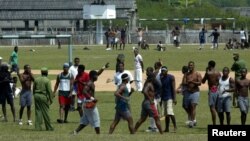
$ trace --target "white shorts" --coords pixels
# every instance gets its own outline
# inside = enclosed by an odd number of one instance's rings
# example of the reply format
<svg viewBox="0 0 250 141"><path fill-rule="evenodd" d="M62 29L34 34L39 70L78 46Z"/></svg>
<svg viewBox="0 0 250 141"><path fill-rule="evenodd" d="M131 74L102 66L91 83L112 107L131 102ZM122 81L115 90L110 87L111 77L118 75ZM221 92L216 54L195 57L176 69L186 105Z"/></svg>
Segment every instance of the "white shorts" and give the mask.
<svg viewBox="0 0 250 141"><path fill-rule="evenodd" d="M138 42L142 42L142 37L138 37Z"/></svg>
<svg viewBox="0 0 250 141"><path fill-rule="evenodd" d="M95 127L100 127L100 119L98 110L96 106L94 108L90 109L88 109L84 108L84 112L83 115L80 120L80 124L86 125L90 124L92 127L97 128Z"/></svg>
<svg viewBox="0 0 250 141"><path fill-rule="evenodd" d="M174 100L170 99L166 101L163 101L164 113L165 116L170 115L174 115L173 108L173 101Z"/></svg>

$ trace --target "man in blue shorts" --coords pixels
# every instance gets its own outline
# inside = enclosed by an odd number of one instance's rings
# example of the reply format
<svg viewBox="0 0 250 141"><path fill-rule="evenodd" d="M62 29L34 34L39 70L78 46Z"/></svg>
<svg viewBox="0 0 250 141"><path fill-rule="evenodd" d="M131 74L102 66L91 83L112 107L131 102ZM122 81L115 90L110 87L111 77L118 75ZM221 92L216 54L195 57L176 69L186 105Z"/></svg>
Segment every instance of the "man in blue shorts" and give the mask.
<svg viewBox="0 0 250 141"><path fill-rule="evenodd" d="M34 78L32 72L31 74L31 69L29 65L25 65L24 67L24 71L21 75L18 68L17 73L22 86L22 90L20 94L20 104L19 119L19 125L23 125L22 119L23 111L26 105L27 107L27 114L28 120L27 124L30 125L32 125L31 116L31 111L32 97L31 86L33 81L34 83Z"/></svg>
<svg viewBox="0 0 250 141"><path fill-rule="evenodd" d="M183 84L187 86L187 94L189 95L185 105L187 105L190 110L190 116L189 127L191 128L196 125L196 106L198 105L200 92L199 86L201 85L202 79L201 74L194 69L195 67L195 63L192 61L191 60L188 64L188 72L184 74L183 83Z"/></svg>

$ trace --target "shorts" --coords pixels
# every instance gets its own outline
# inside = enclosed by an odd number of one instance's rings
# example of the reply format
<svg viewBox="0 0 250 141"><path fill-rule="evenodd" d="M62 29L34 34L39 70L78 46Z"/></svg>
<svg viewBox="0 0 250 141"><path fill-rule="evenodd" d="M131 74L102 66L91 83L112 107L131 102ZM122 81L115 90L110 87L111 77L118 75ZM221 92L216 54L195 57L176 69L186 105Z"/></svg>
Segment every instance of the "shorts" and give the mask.
<svg viewBox="0 0 250 141"><path fill-rule="evenodd" d="M18 65L17 64L13 64L12 66L11 64L11 72L17 72L18 68Z"/></svg>
<svg viewBox="0 0 250 141"><path fill-rule="evenodd" d="M84 125L88 125L89 123L92 127L97 128L95 127L100 127L100 119L98 110L96 106L94 108L90 109L88 109L84 108L84 112L83 115L80 120L80 124Z"/></svg>
<svg viewBox="0 0 250 141"><path fill-rule="evenodd" d="M163 101L164 113L165 116L170 115L174 115L173 108L173 101L174 100L170 99L166 101Z"/></svg>
<svg viewBox="0 0 250 141"><path fill-rule="evenodd" d="M12 94L11 93L7 93L7 94L3 92L1 92L0 95L0 104L5 105L6 105L6 100L8 104L13 104L14 100Z"/></svg>
<svg viewBox="0 0 250 141"><path fill-rule="evenodd" d="M231 112L231 96L226 96L228 97L219 97L218 100L217 108L218 112Z"/></svg>
<svg viewBox="0 0 250 141"><path fill-rule="evenodd" d="M187 103L183 104L188 107L192 104L198 104L199 100L199 98L200 92L197 92L191 93L187 91L187 95L188 95L187 99L184 101Z"/></svg>
<svg viewBox="0 0 250 141"><path fill-rule="evenodd" d="M22 90L20 94L20 106L23 107L27 106L31 106L32 102L32 92L28 90Z"/></svg>
<svg viewBox="0 0 250 141"><path fill-rule="evenodd" d="M131 112L128 110L124 111L116 110L115 116L115 120L126 119L130 118L131 116Z"/></svg>
<svg viewBox="0 0 250 141"><path fill-rule="evenodd" d="M219 96L218 92L212 93L214 92L209 91L208 98L209 107L210 106L216 107L217 104L218 94Z"/></svg>
<svg viewBox="0 0 250 141"><path fill-rule="evenodd" d="M66 96L60 96L58 97L59 101L59 104L62 105L70 105L71 103L71 98Z"/></svg>
<svg viewBox="0 0 250 141"><path fill-rule="evenodd" d="M238 104L241 112L244 112L246 115L248 112L249 105L249 101L248 97L244 97L240 96L238 98Z"/></svg>
<svg viewBox="0 0 250 141"><path fill-rule="evenodd" d="M148 100L144 100L142 104L142 106L141 117L145 117L150 116L148 117L158 118L159 117L157 109L155 105L156 104L150 104L150 101Z"/></svg>

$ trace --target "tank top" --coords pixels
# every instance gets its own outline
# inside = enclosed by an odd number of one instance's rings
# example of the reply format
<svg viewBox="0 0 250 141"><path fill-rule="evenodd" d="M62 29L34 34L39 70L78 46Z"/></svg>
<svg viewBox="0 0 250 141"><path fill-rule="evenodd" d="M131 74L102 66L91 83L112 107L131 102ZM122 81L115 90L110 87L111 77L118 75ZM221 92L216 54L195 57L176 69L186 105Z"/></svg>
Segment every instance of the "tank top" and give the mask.
<svg viewBox="0 0 250 141"><path fill-rule="evenodd" d="M72 77L72 74L70 73L66 74L68 75L63 75L63 73L62 73L58 75L60 83L59 84L59 90L62 91L70 91L70 81Z"/></svg>
<svg viewBox="0 0 250 141"><path fill-rule="evenodd" d="M122 98L116 97L116 109L123 112L129 110L129 106L128 101ZM122 95L122 96L126 97L130 97L129 96L128 88L126 86L125 89Z"/></svg>
<svg viewBox="0 0 250 141"><path fill-rule="evenodd" d="M231 96L230 92L224 92L224 94L221 93L225 90L231 89L230 88L230 81L229 83L230 77L229 77L225 80L223 82L222 78L222 76L219 81L219 97L224 97Z"/></svg>

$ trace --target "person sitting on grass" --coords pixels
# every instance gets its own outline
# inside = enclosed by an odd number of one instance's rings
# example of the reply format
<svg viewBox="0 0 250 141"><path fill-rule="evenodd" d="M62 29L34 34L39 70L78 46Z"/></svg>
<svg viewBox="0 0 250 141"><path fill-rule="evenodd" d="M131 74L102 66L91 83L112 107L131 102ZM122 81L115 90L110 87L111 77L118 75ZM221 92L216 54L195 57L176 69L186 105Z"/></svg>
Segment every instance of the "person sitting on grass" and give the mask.
<svg viewBox="0 0 250 141"><path fill-rule="evenodd" d="M157 44L157 50L160 51L165 51L166 49L167 48L163 46L162 41L158 41L160 42Z"/></svg>

